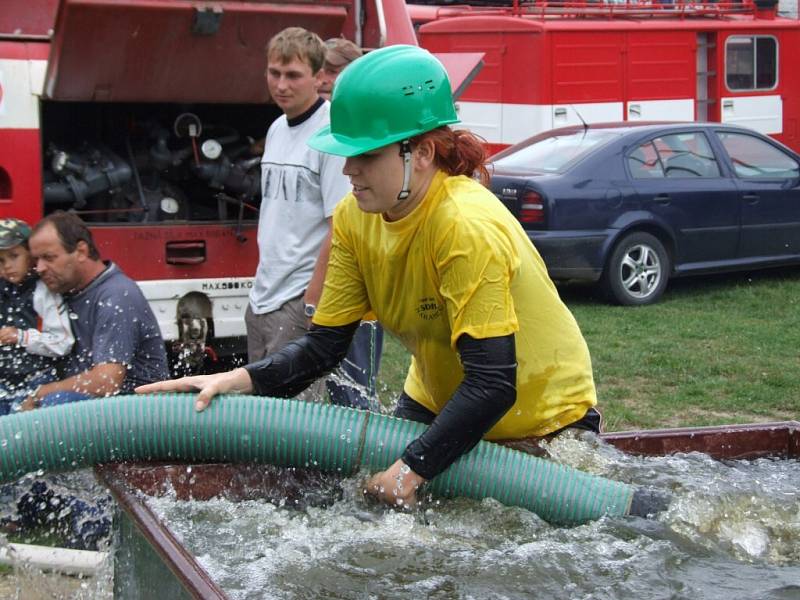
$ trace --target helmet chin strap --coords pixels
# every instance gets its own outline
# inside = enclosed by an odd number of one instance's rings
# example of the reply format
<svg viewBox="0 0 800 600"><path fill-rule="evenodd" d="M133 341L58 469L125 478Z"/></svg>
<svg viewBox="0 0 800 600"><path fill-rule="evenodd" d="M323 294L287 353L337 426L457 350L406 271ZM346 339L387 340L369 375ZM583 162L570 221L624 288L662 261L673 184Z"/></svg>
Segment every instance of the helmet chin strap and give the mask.
<svg viewBox="0 0 800 600"><path fill-rule="evenodd" d="M404 167L404 176L402 188L397 197L398 202L405 200L409 197L410 192L411 164L412 155L410 142L407 138L400 143L400 156L403 157Z"/></svg>

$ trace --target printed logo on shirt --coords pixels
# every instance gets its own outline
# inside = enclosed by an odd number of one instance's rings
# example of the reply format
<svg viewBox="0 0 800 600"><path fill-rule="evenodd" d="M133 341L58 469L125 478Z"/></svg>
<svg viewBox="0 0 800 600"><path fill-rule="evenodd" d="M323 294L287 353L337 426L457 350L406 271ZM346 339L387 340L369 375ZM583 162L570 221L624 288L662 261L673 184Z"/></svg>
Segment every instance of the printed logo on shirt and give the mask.
<svg viewBox="0 0 800 600"><path fill-rule="evenodd" d="M267 162L262 162L262 192L264 198L279 198L287 202L306 202L315 197L315 192L320 186L318 175L312 171L310 167L304 165L286 164L275 165Z"/></svg>
<svg viewBox="0 0 800 600"><path fill-rule="evenodd" d="M432 320L440 317L441 313L441 308L437 303L435 298L431 297L424 297L419 300L419 304L416 310L417 314L424 320Z"/></svg>

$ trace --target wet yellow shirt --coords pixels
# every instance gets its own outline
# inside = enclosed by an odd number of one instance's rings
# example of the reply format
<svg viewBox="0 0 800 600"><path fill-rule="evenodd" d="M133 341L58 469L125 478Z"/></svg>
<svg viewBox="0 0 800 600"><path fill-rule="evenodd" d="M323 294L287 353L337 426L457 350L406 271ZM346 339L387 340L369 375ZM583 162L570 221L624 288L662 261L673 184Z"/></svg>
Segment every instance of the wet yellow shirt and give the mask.
<svg viewBox="0 0 800 600"><path fill-rule="evenodd" d="M477 339L515 334L517 361L517 402L488 433L485 439L510 439L544 435L580 419L597 402L588 348L571 313L561 301L540 256L518 222L491 192L468 177L450 177L439 171L420 205L400 221L388 222L381 215L362 212L351 194L335 208L333 244L322 297L313 321L319 325L335 326L351 323L373 311L385 329L397 337L412 354L412 363L403 388L410 397L438 414L456 390L464 375L456 349L456 340L465 333Z"/></svg>

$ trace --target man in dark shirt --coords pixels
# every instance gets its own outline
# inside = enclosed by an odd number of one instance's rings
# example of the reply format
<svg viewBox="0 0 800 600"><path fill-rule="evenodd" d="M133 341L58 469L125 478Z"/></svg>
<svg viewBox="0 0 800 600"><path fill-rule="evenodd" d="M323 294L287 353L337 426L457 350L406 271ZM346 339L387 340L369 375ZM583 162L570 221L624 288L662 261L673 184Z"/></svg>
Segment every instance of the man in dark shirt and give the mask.
<svg viewBox="0 0 800 600"><path fill-rule="evenodd" d="M34 227L29 243L39 277L51 291L62 294L69 307L69 317L76 340L74 348L68 359L67 378L40 386L22 404L22 410L86 399L131 392L135 386L169 377L165 349L157 321L139 287L112 262L102 260L86 225L74 214L57 212L46 217Z"/></svg>

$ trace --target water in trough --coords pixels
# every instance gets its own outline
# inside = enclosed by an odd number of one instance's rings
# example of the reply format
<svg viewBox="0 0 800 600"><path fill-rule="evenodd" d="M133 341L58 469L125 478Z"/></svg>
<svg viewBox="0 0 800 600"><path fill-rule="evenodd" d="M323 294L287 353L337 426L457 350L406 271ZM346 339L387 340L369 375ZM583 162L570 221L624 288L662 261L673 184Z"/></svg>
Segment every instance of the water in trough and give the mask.
<svg viewBox="0 0 800 600"><path fill-rule="evenodd" d="M673 492L671 507L656 519L608 518L573 528L553 527L526 510L505 507L494 501L430 500L415 512L394 512L364 500L356 478L342 482L341 493L323 492L323 501L300 507L255 500L180 501L169 495L146 501L232 599L370 598L499 599L545 598L640 599L800 599L800 460L716 461L697 453L643 459L627 455L604 443L575 439L558 439L549 447L553 459L602 476Z"/></svg>

